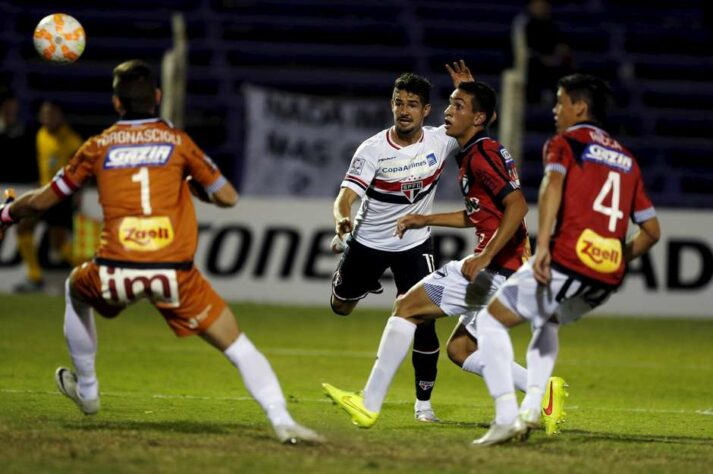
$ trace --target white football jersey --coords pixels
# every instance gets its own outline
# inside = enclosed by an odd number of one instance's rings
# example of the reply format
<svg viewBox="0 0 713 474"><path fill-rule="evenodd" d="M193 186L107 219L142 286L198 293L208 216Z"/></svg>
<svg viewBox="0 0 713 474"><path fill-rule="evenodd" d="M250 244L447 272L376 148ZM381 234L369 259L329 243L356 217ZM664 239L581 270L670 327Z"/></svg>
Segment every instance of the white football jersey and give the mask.
<svg viewBox="0 0 713 474"><path fill-rule="evenodd" d="M384 130L364 141L357 149L341 186L354 190L361 199L361 205L356 216L352 237L362 244L375 249L389 251L403 251L419 245L430 237L430 228L408 230L401 240L394 235L398 218L407 214L431 214L436 187L446 162L455 155L459 148L456 140L446 135L444 127L425 126L420 141L402 148L389 137L390 129Z"/></svg>

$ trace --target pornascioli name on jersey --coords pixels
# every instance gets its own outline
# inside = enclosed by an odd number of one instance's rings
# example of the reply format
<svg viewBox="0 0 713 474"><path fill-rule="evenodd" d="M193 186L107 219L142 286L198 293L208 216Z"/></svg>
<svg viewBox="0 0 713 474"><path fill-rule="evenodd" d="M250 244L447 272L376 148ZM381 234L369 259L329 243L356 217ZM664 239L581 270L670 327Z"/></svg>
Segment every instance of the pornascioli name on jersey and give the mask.
<svg viewBox="0 0 713 474"><path fill-rule="evenodd" d="M162 144L160 145L117 146L109 149L106 155L104 166L105 169L110 169L125 168L143 166L164 166L169 159L173 151L174 145Z"/></svg>
<svg viewBox="0 0 713 474"><path fill-rule="evenodd" d="M181 136L170 130L155 128L147 128L140 130L116 130L99 136L96 140L99 146L109 146L117 144L163 143L170 143L175 145L179 145L183 142Z"/></svg>
<svg viewBox="0 0 713 474"><path fill-rule="evenodd" d="M627 172L631 169L633 162L632 158L618 151L612 150L603 146L595 144L589 144L585 150L582 156L584 160L595 162L611 167L619 169Z"/></svg>

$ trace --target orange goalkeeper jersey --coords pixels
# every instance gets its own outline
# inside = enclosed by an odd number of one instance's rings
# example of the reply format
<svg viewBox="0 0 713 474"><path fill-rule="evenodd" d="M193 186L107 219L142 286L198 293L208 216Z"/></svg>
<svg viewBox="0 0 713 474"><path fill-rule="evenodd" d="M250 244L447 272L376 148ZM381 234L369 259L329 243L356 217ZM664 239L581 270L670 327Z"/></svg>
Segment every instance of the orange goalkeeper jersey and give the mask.
<svg viewBox="0 0 713 474"><path fill-rule="evenodd" d="M52 188L61 197L67 197L92 178L96 180L104 221L100 248L97 252L97 258L125 266L150 266L156 264L188 265L192 260L197 246L197 226L194 208L186 179L190 175L210 194L221 188L227 182L215 165L185 132L174 128L168 123L157 118L136 120L121 120L98 135L88 139L53 180Z"/></svg>

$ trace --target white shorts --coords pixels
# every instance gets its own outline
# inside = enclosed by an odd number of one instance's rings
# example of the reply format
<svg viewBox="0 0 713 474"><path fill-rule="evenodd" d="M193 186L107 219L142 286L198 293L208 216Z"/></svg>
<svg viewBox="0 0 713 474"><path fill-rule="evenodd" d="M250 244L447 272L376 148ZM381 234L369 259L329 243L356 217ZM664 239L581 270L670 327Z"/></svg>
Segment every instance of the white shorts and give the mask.
<svg viewBox="0 0 713 474"><path fill-rule="evenodd" d="M487 269L480 271L473 282L469 281L461 272L464 260L452 261L422 279L421 283L432 302L438 306L447 316L460 316L459 321L469 332L472 336L477 338L476 331L476 316L479 311L485 308L493 295L506 280L505 276Z"/></svg>
<svg viewBox="0 0 713 474"><path fill-rule="evenodd" d="M494 297L512 311L530 322L533 328L539 328L554 315L560 324L566 324L576 321L585 314L608 300L614 288L568 275L552 268L552 278L548 287L538 283L535 278L531 258L499 288Z"/></svg>

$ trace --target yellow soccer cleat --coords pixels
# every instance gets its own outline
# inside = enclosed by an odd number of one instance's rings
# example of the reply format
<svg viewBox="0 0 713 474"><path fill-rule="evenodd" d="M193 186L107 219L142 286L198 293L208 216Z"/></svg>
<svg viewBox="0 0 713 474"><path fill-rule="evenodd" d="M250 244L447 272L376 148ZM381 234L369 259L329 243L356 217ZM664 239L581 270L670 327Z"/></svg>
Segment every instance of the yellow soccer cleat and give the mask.
<svg viewBox="0 0 713 474"><path fill-rule="evenodd" d="M562 377L551 377L548 382L544 396L542 406L542 420L546 434L550 436L560 433L559 425L565 421L566 414L564 411L564 404L565 398L569 396L566 390L568 386Z"/></svg>
<svg viewBox="0 0 713 474"><path fill-rule="evenodd" d="M353 424L361 428L370 428L377 420L379 413L368 410L364 405L364 399L362 395L354 392L343 391L327 383L322 383L324 393L337 405L350 415Z"/></svg>

